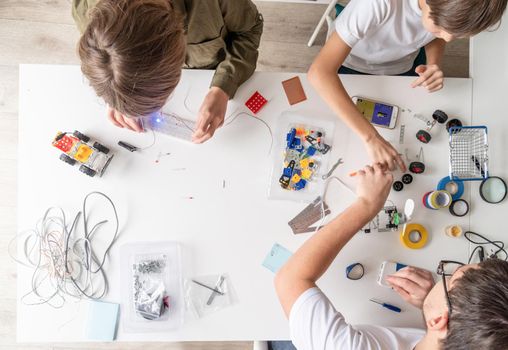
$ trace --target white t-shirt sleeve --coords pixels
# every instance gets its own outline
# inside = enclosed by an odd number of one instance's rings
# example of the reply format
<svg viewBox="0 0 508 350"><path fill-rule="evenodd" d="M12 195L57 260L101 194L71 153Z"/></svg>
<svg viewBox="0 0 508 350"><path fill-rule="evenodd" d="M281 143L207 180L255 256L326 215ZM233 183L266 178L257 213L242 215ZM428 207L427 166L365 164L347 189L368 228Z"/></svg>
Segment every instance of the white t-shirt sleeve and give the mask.
<svg viewBox="0 0 508 350"><path fill-rule="evenodd" d="M424 330L404 328L388 328L368 325L354 326L347 323L341 313L339 313L319 288L311 288L302 294L297 300L290 311L289 322L291 340L298 350L335 350L340 349L357 350L412 349L424 335Z"/></svg>
<svg viewBox="0 0 508 350"><path fill-rule="evenodd" d="M363 39L370 31L374 31L382 24L389 14L390 8L389 0L351 0L349 3L340 14L335 21L335 28L338 34L345 43L351 48L355 46L357 42Z"/></svg>
<svg viewBox="0 0 508 350"><path fill-rule="evenodd" d="M338 312L324 294L317 288L312 288L304 292L297 300L290 311L289 321L291 338L294 345L300 350L306 350L367 349L365 337L367 336L347 323L341 313Z"/></svg>

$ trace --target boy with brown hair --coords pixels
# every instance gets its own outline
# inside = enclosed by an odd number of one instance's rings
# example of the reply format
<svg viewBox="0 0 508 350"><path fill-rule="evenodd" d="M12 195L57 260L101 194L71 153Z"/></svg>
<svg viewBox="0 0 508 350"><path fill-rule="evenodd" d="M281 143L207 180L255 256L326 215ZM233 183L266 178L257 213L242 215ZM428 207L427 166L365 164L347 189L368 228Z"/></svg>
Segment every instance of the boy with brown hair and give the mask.
<svg viewBox="0 0 508 350"><path fill-rule="evenodd" d="M223 124L228 100L233 97L238 87L252 75L256 66L259 45L263 27L263 20L255 5L249 0L73 0L73 16L82 34L78 46L82 71L99 97L103 98L108 105L107 116L117 126L137 131L142 130L136 117L144 116L161 109L179 82L182 68L216 69L210 89L201 106L193 138L194 142L201 143L212 137L216 129Z"/></svg>
<svg viewBox="0 0 508 350"><path fill-rule="evenodd" d="M440 66L446 43L456 38L466 38L488 29L499 23L507 5L507 0L351 0L335 21L335 30L313 63L308 73L310 82L332 109L348 126L360 136L373 162L379 162L393 170L398 167L404 172L406 167L400 155L394 147L381 136L376 130L360 113L352 102L337 73L393 75L420 75L410 86L414 88L421 86L432 92L443 88L444 76ZM416 65L415 60L423 47L425 50L426 64Z"/></svg>

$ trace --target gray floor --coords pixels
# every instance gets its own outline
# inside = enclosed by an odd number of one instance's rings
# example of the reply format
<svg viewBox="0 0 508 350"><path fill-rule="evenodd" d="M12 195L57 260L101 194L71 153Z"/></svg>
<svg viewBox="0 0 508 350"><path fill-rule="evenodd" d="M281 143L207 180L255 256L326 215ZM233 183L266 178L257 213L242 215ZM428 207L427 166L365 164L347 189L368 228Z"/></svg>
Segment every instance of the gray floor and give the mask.
<svg viewBox="0 0 508 350"><path fill-rule="evenodd" d="M142 349L188 350L195 349L247 350L252 348L251 342L223 343L137 344L66 344L20 345L15 343L16 325L16 266L6 254L8 242L16 232L16 200L18 85L18 63L79 64L78 59L75 53L75 44L78 39L78 33L70 15L70 0L0 0L0 253L0 326L0 350L42 349L46 350L95 349L123 349L127 350ZM324 42L324 28L314 47L308 48L306 44L326 6L316 5L260 2L258 6L265 19L265 29L260 50L258 69L265 71L284 71L305 72ZM467 77L469 64L468 40L462 40L449 45L443 65L446 75L452 77Z"/></svg>

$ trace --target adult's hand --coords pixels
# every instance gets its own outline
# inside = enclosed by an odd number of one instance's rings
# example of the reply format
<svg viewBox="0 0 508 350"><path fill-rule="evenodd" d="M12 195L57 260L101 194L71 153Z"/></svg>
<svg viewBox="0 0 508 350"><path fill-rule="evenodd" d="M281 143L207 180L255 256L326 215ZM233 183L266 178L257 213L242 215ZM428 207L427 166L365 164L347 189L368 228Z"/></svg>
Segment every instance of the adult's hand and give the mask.
<svg viewBox="0 0 508 350"><path fill-rule="evenodd" d="M382 164L377 163L372 166L367 166L363 169L358 171L357 175L358 177L357 191L358 201L361 201L365 209L370 213L372 217L377 214L381 210L385 203L391 188L391 185L393 181L393 175Z"/></svg>
<svg viewBox="0 0 508 350"><path fill-rule="evenodd" d="M386 276L386 280L401 297L407 302L418 308L422 309L423 303L427 295L433 287L435 283L431 272L426 270L414 267L406 267L396 272L395 274Z"/></svg>

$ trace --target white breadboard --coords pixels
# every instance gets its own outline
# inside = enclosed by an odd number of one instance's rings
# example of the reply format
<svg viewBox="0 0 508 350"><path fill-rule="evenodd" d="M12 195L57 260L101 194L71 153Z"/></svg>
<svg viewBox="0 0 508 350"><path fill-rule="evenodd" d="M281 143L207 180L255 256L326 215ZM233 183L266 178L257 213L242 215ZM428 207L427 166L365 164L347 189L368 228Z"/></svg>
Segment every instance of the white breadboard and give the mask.
<svg viewBox="0 0 508 350"><path fill-rule="evenodd" d="M152 130L156 132L164 134L187 141L191 141L195 126L195 122L180 117L175 114L164 112L158 112L145 117L141 118L142 127L146 130Z"/></svg>

